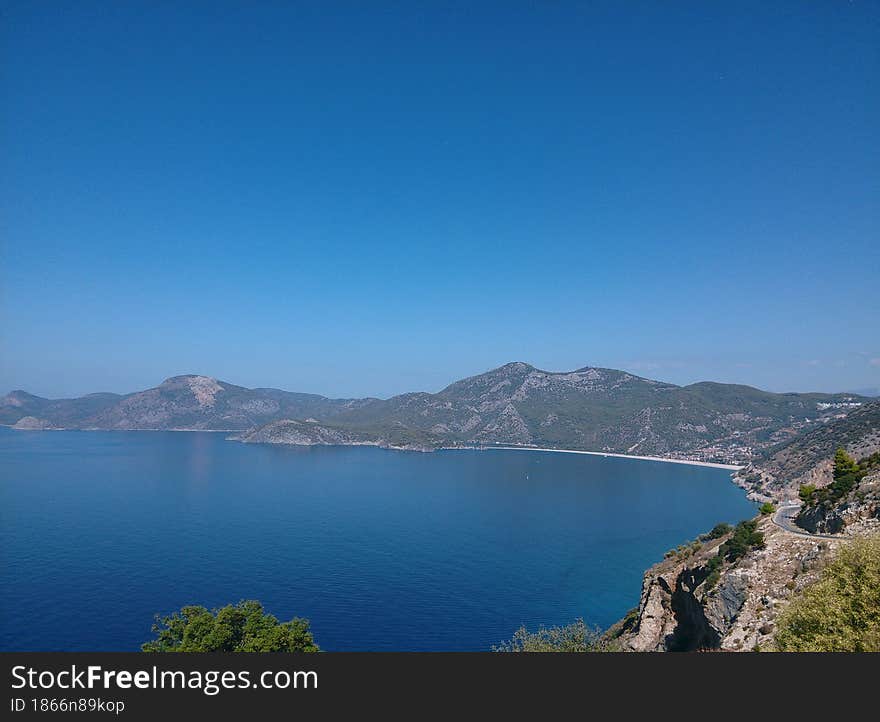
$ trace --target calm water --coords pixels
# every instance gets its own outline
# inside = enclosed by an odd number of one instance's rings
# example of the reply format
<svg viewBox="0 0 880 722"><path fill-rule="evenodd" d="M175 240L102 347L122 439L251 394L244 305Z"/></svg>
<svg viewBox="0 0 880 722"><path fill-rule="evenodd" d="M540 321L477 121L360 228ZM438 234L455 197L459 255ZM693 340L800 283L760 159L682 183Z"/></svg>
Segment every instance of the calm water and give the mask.
<svg viewBox="0 0 880 722"><path fill-rule="evenodd" d="M670 548L723 521L749 517L754 510L723 470L623 459L522 451L453 451L424 454L365 448L287 448L238 444L211 433L18 432L0 428L0 650L134 650L149 637L152 615L193 603L216 606L246 598L260 599L277 617L309 617L318 643L327 650L483 650L510 636L519 625L561 624L579 617L606 627L638 603L642 571Z"/></svg>

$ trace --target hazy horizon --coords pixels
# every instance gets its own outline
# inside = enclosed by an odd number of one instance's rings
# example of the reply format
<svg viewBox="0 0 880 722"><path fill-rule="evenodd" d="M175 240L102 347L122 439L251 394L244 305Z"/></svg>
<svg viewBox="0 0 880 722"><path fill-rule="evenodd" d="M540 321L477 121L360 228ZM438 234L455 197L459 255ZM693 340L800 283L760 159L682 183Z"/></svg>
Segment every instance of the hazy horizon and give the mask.
<svg viewBox="0 0 880 722"><path fill-rule="evenodd" d="M22 387L0 388L0 393L23 391L42 397L55 399L79 397L94 393L104 393L129 394L158 386L166 380L178 376L204 376L237 386L253 389L258 388L272 388L284 391L322 395L329 398L376 398L385 399L401 394L416 392L437 393L453 383L468 377L477 376L505 365L499 364L490 368L453 378L439 386L431 388L413 388L387 394L366 393L356 394L348 394L326 393L306 388L260 383L241 383L233 379L196 371L183 372L167 375L157 380L135 388L99 388L66 394L41 393L32 389ZM519 359L508 363L526 363L541 371L552 373L568 373L587 367L612 368L645 378L681 386L704 382L734 383L749 386L776 393L798 392L803 393L865 393L870 396L880 396L880 388L874 387L835 389L778 389L764 388L747 383L725 381L717 379L703 378L681 383L663 378L657 378L648 373L639 373L629 369L604 366L600 364L589 364L569 369L548 369Z"/></svg>

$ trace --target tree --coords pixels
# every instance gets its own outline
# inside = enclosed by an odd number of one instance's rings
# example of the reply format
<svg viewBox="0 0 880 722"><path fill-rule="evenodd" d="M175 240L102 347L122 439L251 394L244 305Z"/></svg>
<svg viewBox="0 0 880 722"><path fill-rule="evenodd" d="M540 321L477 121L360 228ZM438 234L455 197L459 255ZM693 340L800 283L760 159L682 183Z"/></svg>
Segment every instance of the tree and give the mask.
<svg viewBox="0 0 880 722"><path fill-rule="evenodd" d="M777 510L774 504L770 502L764 502L759 508L759 513L762 515L767 515L772 514Z"/></svg>
<svg viewBox="0 0 880 722"><path fill-rule="evenodd" d="M261 603L252 599L211 611L201 606L185 606L180 611L165 617L156 616L152 629L157 638L142 645L143 652L312 652L319 651L310 631L308 620L296 618L281 624L274 615L265 613Z"/></svg>
<svg viewBox="0 0 880 722"><path fill-rule="evenodd" d="M800 486L799 491L799 497L804 503L804 504L808 505L812 502L814 495L817 490L816 486L812 484L805 484Z"/></svg>
<svg viewBox="0 0 880 722"><path fill-rule="evenodd" d="M780 651L840 652L880 651L880 536L855 540L841 549L835 559L826 567L818 581L805 588L801 596L793 600L780 616L774 642Z"/></svg>
<svg viewBox="0 0 880 722"><path fill-rule="evenodd" d="M764 547L764 536L762 532L757 531L757 520L751 520L738 522L730 538L719 547L718 556L722 556L732 563L743 556L751 549L758 549Z"/></svg>
<svg viewBox="0 0 880 722"><path fill-rule="evenodd" d="M858 463L853 458L848 455L844 449L841 447L835 451L834 461L833 478L837 480L844 477L858 473L860 469Z"/></svg>

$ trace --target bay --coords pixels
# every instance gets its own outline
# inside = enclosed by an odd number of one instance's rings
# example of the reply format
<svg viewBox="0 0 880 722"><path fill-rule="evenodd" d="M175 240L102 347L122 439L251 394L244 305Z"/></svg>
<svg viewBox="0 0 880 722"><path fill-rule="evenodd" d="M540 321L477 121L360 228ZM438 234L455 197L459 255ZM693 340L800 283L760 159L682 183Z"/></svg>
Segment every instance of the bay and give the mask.
<svg viewBox="0 0 880 722"><path fill-rule="evenodd" d="M213 607L244 599L258 599L278 618L308 617L317 642L326 650L485 650L511 636L518 626L565 624L580 616L592 625L606 627L637 605L643 572L669 549L722 522L751 517L755 510L723 469L616 458L514 450L405 452L366 447L290 447L241 444L208 432L22 432L0 428L0 650L132 651L149 638L152 617L193 603Z"/></svg>

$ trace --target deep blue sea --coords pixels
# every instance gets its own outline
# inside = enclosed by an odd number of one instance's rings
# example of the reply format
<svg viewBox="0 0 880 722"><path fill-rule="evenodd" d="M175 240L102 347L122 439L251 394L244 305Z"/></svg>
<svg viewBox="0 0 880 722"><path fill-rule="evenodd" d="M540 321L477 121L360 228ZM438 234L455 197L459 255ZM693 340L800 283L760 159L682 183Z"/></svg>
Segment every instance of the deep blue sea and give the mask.
<svg viewBox="0 0 880 722"><path fill-rule="evenodd" d="M193 603L213 607L247 598L259 599L278 618L307 617L319 645L326 650L487 650L521 626L564 624L582 616L591 625L608 626L638 603L642 573L666 551L723 521L734 522L755 512L725 470L647 461L542 452L484 451L399 452L366 447L306 448L247 445L224 440L224 434L169 432L20 432L0 428L0 650L135 650L149 638L153 616Z"/></svg>

